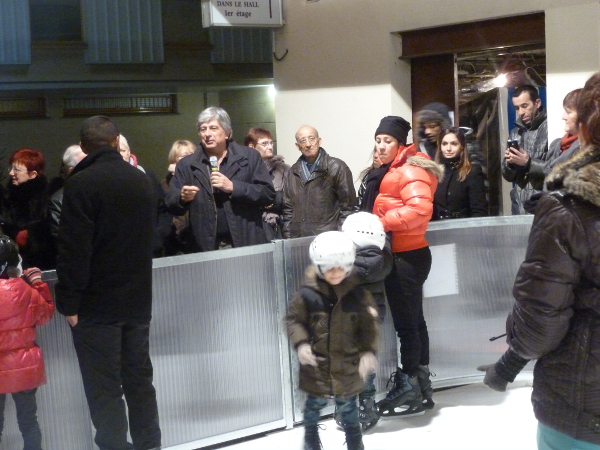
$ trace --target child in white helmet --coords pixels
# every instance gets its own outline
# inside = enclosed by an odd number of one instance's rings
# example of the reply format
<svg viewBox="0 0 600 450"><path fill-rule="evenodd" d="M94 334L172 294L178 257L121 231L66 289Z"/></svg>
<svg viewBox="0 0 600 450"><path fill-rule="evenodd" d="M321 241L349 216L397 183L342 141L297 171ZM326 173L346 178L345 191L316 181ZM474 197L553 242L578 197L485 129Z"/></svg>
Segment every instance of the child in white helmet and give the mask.
<svg viewBox="0 0 600 450"><path fill-rule="evenodd" d="M376 371L377 361L375 356L379 339L379 328L377 308L369 292L359 286L355 278L350 276L355 259L355 246L351 239L342 232L330 231L317 235L310 247L310 257L312 265L307 268L305 281L290 304L286 322L291 343L297 349L300 366L300 388L308 394L304 409L305 437L305 450L321 450L317 426L321 410L327 405L327 398L334 398L343 423L348 450L363 450L362 434L358 416L357 396L362 391L366 377Z"/></svg>
<svg viewBox="0 0 600 450"><path fill-rule="evenodd" d="M10 393L16 405L18 424L23 437L25 449L40 450L42 437L36 414L37 408L35 394L38 387L46 383L46 376L41 349L35 343L35 327L49 322L54 312L54 306L48 285L41 278L41 271L37 268L30 268L21 273L21 260L16 243L6 236L0 234L0 442L4 423L4 410L6 395Z"/></svg>
<svg viewBox="0 0 600 450"><path fill-rule="evenodd" d="M356 278L359 284L371 294L378 308L379 322L382 323L386 312L385 278L390 272L393 266L393 255L391 249L391 241L387 237L380 220L376 215L366 212L357 212L347 217L342 226L342 231L351 238L355 245L356 255L352 276ZM359 417L363 434L371 432L378 422L380 417L375 402L376 388L374 382L376 374L374 372L367 377L363 391L359 395ZM343 426L339 412L336 410L334 414L335 421L339 426Z"/></svg>

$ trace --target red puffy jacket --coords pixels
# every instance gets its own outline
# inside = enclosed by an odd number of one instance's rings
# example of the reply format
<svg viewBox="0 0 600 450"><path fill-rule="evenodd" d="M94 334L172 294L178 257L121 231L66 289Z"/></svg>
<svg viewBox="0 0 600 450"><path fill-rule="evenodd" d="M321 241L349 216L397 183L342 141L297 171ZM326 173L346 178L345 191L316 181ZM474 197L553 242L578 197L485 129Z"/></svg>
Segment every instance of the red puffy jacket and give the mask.
<svg viewBox="0 0 600 450"><path fill-rule="evenodd" d="M386 232L392 231L392 249L394 253L418 249L428 246L425 235L429 221L432 215L434 194L439 181L443 176L443 166L431 160L423 153L417 152L415 146L412 144L406 148L401 146L396 157L382 180L377 198L374 204L373 213L379 216Z"/></svg>
<svg viewBox="0 0 600 450"><path fill-rule="evenodd" d="M42 352L35 342L36 332L35 325L42 325L50 321L54 313L54 305L50 291L46 283L40 283L30 287L21 277L11 279L0 279L0 394L12 393L35 388L46 383L46 378Z"/></svg>

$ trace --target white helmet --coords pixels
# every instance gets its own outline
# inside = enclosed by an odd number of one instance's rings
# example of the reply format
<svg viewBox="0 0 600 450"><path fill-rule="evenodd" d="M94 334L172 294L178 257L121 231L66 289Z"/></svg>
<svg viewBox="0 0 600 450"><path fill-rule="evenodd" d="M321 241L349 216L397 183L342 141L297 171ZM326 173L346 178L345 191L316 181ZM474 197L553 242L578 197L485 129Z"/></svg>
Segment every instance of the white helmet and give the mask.
<svg viewBox="0 0 600 450"><path fill-rule="evenodd" d="M351 271L355 260L355 248L354 244L350 238L342 232L334 231L329 231L320 234L314 239L309 248L309 254L312 264L316 266L318 274L322 277L324 273L333 268L339 267L345 270L348 275Z"/></svg>
<svg viewBox="0 0 600 450"><path fill-rule="evenodd" d="M385 243L386 237L382 223L376 215L365 212L358 212L347 217L342 226L342 231L349 236L358 248L369 246L376 246L383 249Z"/></svg>

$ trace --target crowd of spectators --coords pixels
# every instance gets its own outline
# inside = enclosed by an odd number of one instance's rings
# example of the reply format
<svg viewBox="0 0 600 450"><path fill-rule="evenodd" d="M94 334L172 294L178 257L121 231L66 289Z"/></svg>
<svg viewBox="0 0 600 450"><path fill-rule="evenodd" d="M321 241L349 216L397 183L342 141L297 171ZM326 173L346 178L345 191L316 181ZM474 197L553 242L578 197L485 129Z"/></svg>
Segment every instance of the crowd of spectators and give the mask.
<svg viewBox="0 0 600 450"><path fill-rule="evenodd" d="M118 149L124 161L145 173L153 185L155 208L153 250L154 257L168 256L269 242L276 239L312 236L325 231L339 230L346 217L356 211L369 210L362 203L364 198L372 205L376 191L366 189L367 185L381 176L381 161L377 146L373 149L372 164L357 177L359 191L357 196L352 175L347 163L325 151L318 131L310 125L300 126L294 138L300 157L290 167L275 150L276 145L270 130L253 126L247 131L242 146L232 139L231 118L223 108L210 107L201 113L197 122L199 145L183 139L174 142L168 154L168 170L161 181L151 169L141 165L125 137L121 133ZM40 151L26 148L17 150L9 157L9 182L2 188L0 210L0 228L19 245L25 267L35 266L47 271L56 267L56 240L60 215L64 181L84 155L79 145L72 145L64 152L59 176L47 181L44 156ZM564 99L565 136L547 145L546 113L535 87L525 84L511 94L517 117L502 164L504 178L512 184L513 213L525 213L531 197L544 189L544 179L556 165L580 150L575 105L579 90L571 91ZM488 216L488 196L484 171L470 153L465 139L473 130L453 126L453 115L446 105L435 101L417 112L417 150L445 167L444 174L435 193L432 220Z"/></svg>

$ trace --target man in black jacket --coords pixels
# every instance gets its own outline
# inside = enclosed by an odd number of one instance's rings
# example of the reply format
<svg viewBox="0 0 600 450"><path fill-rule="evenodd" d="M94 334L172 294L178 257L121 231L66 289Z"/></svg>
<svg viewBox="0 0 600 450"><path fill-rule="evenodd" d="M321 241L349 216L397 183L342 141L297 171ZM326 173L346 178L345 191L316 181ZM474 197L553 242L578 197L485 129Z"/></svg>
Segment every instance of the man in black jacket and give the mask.
<svg viewBox="0 0 600 450"><path fill-rule="evenodd" d="M71 328L91 417L96 430L95 442L101 450L132 448L127 441L128 424L123 394L129 411L129 427L135 449L155 449L160 447L161 439L155 390L152 384L153 370L149 355L149 330L152 302L152 242L154 207L151 187L145 174L123 161L118 151L119 131L109 117L95 116L84 121L81 130L81 148L87 155L75 168L65 184L61 218L59 226L56 304L58 311L66 316Z"/></svg>
<svg viewBox="0 0 600 450"><path fill-rule="evenodd" d="M262 160L259 152L254 149L239 145L231 140L232 131L230 118L226 111L217 107L209 107L200 113L197 125L202 146L191 155L183 158L177 163L174 176L171 180L165 202L171 213L177 215L182 215L189 210L189 221L198 251L207 251L266 243L266 237L262 223L262 215L265 207L272 205L275 199L275 192L269 172Z"/></svg>

